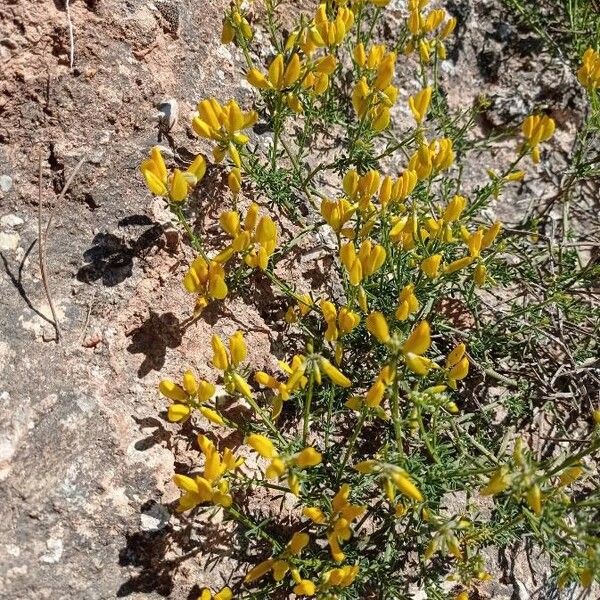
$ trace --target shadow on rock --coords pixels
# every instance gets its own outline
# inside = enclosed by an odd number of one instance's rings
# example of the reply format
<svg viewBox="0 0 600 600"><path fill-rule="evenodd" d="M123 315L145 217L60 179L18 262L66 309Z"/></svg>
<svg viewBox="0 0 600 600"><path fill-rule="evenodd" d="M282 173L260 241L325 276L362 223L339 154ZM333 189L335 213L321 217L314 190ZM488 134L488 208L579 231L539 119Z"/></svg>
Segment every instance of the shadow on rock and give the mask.
<svg viewBox="0 0 600 600"><path fill-rule="evenodd" d="M171 441L172 433L165 428L163 423L160 419L152 417L146 417L142 418L132 415L133 418L141 429L146 428L155 428L153 432L144 438L137 441L134 445L136 450L142 452L148 450L156 445L163 444L164 442L169 449L171 446Z"/></svg>
<svg viewBox="0 0 600 600"><path fill-rule="evenodd" d="M181 517L183 527L174 528L168 521L174 507L149 501L141 507L142 514L146 515L149 526L155 529L131 533L126 535L126 545L119 551L119 565L137 570L117 590L116 597L125 597L135 594L155 594L167 597L171 595L175 586L174 582L177 572L186 561L192 558L197 561L205 558L205 569L210 570L227 558L234 556L236 552L231 546L231 535L224 535L219 525L208 523L203 519L199 522L195 521L194 511Z"/></svg>
<svg viewBox="0 0 600 600"><path fill-rule="evenodd" d="M77 280L88 283L99 280L106 286L111 287L119 284L132 275L133 267L133 258L141 256L149 249L156 245L163 232L163 226L156 224L143 232L139 238L133 241L126 240L110 233L98 233L93 240L93 246L84 252L83 258L87 264L81 267L77 273Z"/></svg>
<svg viewBox="0 0 600 600"><path fill-rule="evenodd" d="M160 370L165 362L167 348L176 348L181 344L184 328L175 314L171 312L160 314L150 311L149 317L138 327L130 333L131 342L127 349L131 354L141 354L146 355L138 370L138 377L143 378L152 370Z"/></svg>
<svg viewBox="0 0 600 600"><path fill-rule="evenodd" d="M170 595L174 587L173 576L181 560L169 560L164 558L174 543L172 527L168 526L161 530L146 532L142 531L127 535L126 546L119 552L119 564L123 566L136 567L141 570L120 586L117 592L117 597L125 597L133 594L142 593L146 594L155 593L166 597Z"/></svg>

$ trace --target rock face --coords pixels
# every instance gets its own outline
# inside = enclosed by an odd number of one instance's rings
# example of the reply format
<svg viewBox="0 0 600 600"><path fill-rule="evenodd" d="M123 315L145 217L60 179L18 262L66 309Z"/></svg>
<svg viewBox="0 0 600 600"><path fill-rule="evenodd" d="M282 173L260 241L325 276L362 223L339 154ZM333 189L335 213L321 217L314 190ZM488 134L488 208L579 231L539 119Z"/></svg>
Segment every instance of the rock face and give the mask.
<svg viewBox="0 0 600 600"><path fill-rule="evenodd" d="M0 9L0 70L0 249L2 260L0 286L0 597L8 599L150 597L157 594L186 597L196 580L159 564L173 530L163 494L174 470L173 455L166 447L170 434L157 417L164 406L155 393L159 368L177 374L184 365L201 367L210 324L197 324L192 342L182 343L181 323L189 315L190 300L181 289L177 254L169 254L160 224L155 224L151 202L138 177L137 165L157 138L155 105L168 97L178 98L183 116L177 135L184 140L190 109L203 95L232 95L232 65L218 55L220 22L226 1L210 2L200 10L195 2L71 2L75 49L74 70L69 71L67 19L62 3L7 1ZM62 331L61 344L55 344L50 310L43 291L37 254L38 154L43 164L43 223L53 216L45 246L49 284ZM87 158L65 198L57 205L57 194L81 157ZM220 79L213 74L218 61Z"/></svg>
<svg viewBox="0 0 600 600"><path fill-rule="evenodd" d="M253 365L259 369L271 353L272 341L259 309L234 298L226 310L207 311L205 319L187 328L192 300L180 289L181 274L192 252L178 248L179 238L168 233L138 176L137 166L151 145L157 143L156 106L170 97L178 100L180 117L172 135L195 152L203 149L188 131L189 114L198 99L212 95L224 100L234 95L248 102L248 92L234 69L234 53L219 44L221 16L228 1L171 0L158 2L103 0L70 3L74 32L74 69L70 71L67 17L61 2L7 0L0 9L3 36L0 45L0 247L3 268L0 287L0 597L10 599L82 599L187 597L193 585L221 584L200 559L214 540L206 533L199 541L164 508L176 495L169 482L174 469L171 427L157 417L165 407L155 390L160 375L176 377L188 366L207 376L207 350L213 326L228 335L240 327L252 333ZM503 77L496 63L511 40L499 23L492 45L469 28L456 46L448 86L460 92L463 106ZM57 345L50 309L43 290L37 253L38 157L42 157L43 223L54 215L44 247L49 283L62 334ZM58 194L81 157L86 160L62 202L57 203ZM200 215L218 211L220 197L199 197ZM530 108L532 100L517 81L517 95L509 105ZM574 128L577 115L568 113L563 129ZM221 542L224 569L227 573L227 540ZM454 2L471 19L467 2ZM218 192L221 174L210 172ZM495 115L502 123L512 115Z"/></svg>

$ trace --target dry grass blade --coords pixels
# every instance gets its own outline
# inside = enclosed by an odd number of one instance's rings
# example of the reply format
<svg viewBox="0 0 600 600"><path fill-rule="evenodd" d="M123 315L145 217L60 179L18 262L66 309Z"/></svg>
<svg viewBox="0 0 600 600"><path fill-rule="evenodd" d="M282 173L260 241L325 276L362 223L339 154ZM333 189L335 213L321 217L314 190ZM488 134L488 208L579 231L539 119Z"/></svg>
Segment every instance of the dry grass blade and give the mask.
<svg viewBox="0 0 600 600"><path fill-rule="evenodd" d="M49 287L45 259L45 238L42 234L42 155L40 150L39 159L38 197L38 247L39 265L43 284L47 300L50 307L56 333L56 342L59 343L61 338L61 330L52 298Z"/></svg>

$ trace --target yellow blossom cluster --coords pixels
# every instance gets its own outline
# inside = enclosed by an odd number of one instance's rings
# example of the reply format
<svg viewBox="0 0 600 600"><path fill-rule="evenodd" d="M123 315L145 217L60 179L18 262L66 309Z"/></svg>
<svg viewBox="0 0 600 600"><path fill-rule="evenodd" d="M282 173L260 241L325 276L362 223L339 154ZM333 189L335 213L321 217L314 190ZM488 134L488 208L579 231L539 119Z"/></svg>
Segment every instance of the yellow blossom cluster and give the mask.
<svg viewBox="0 0 600 600"><path fill-rule="evenodd" d="M431 9L428 13L423 12L431 0L408 0L409 15L406 24L411 36L405 47L405 53L411 53L415 50L419 52L420 59L423 64L428 64L435 52L441 61L446 58L446 49L443 42L454 30L457 23L456 18L448 16L443 8Z"/></svg>
<svg viewBox="0 0 600 600"><path fill-rule="evenodd" d="M366 507L361 505L355 505L349 502L351 487L347 484L343 484L331 500L331 508L327 513L318 507L308 507L303 510L303 515L315 524L321 526L326 526L327 530L327 538L332 558L338 563L343 562L346 556L339 545L349 540L352 535L352 530L351 526L353 522L366 512Z"/></svg>
<svg viewBox="0 0 600 600"><path fill-rule="evenodd" d="M239 168L241 164L239 149L250 140L242 131L250 127L256 123L258 116L255 110L243 112L235 100L231 100L226 104L222 105L215 97L198 102L196 115L192 118L192 126L197 135L218 142L213 151L214 160L221 162L227 153L235 166Z"/></svg>
<svg viewBox="0 0 600 600"><path fill-rule="evenodd" d="M374 132L381 132L390 125L390 108L395 104L398 94L398 90L392 83L395 71L396 53L392 51L387 51L384 45L375 45L367 52L363 44L359 43L354 49L353 55L361 76L355 85L352 92L352 104L357 115L361 121L367 118Z"/></svg>
<svg viewBox="0 0 600 600"><path fill-rule="evenodd" d="M155 195L168 198L170 202L180 203L186 199L190 190L203 179L206 171L206 161L203 155L198 155L189 167L185 171L175 168L170 174L167 169L160 148L156 146L151 149L150 157L143 161L140 166L141 172L151 193Z"/></svg>
<svg viewBox="0 0 600 600"><path fill-rule="evenodd" d="M179 501L178 510L182 512L192 510L198 505L206 503L213 504L228 508L232 503L232 498L229 492L229 483L225 475L233 472L243 463L243 459L236 457L228 447L220 454L213 442L201 433L196 440L205 458L203 474L191 477L186 475L176 474L173 479L174 483L183 493Z"/></svg>
<svg viewBox="0 0 600 600"><path fill-rule="evenodd" d="M180 385L169 379L162 379L159 385L159 389L162 395L173 401L168 410L168 419L172 422L180 422L189 418L194 408L198 409L202 415L210 421L218 425L223 425L224 421L219 413L205 404L211 400L215 394L216 389L214 384L202 379L198 380L190 369L184 372L182 384Z"/></svg>
<svg viewBox="0 0 600 600"><path fill-rule="evenodd" d="M268 438L259 434L250 434L246 439L246 443L251 447L262 457L271 460L265 471L265 476L269 479L278 480L285 475L288 474L288 484L291 492L296 496L300 496L300 482L297 474L294 470L294 467L301 469L315 466L321 463L322 458L319 452L310 446L288 456L283 456L278 453L272 441Z"/></svg>
<svg viewBox="0 0 600 600"><path fill-rule="evenodd" d="M242 224L239 211L227 211L222 213L219 218L220 227L232 238L232 242L214 258L217 263L224 263L231 259L235 254L243 255L245 264L253 268L259 268L264 271L267 267L269 259L275 250L277 242L277 227L269 215L265 215L259 218L259 212L260 208L255 202L248 209Z"/></svg>

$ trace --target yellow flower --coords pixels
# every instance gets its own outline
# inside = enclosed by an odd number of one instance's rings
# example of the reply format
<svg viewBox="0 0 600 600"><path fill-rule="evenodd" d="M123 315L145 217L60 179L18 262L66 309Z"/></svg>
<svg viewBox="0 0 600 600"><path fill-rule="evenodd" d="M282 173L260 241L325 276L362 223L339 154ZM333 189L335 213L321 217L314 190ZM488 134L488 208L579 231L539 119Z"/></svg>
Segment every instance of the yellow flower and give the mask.
<svg viewBox="0 0 600 600"><path fill-rule="evenodd" d="M455 17L451 17L444 25L439 35L439 39L444 39L450 35L451 35L455 28L457 23L457 19Z"/></svg>
<svg viewBox="0 0 600 600"><path fill-rule="evenodd" d="M341 372L337 368L332 365L330 361L323 357L320 357L319 361L319 365L322 370L333 383L341 387L346 388L351 386L351 381Z"/></svg>
<svg viewBox="0 0 600 600"><path fill-rule="evenodd" d="M194 293L199 295L196 306L198 312L207 305L211 299L222 299L227 296L228 290L225 280L225 274L224 267L216 261L207 261L202 257L198 257L191 264L183 280L183 285L187 292Z"/></svg>
<svg viewBox="0 0 600 600"><path fill-rule="evenodd" d="M427 321L421 321L413 330L401 348L407 367L415 373L421 376L425 375L433 368L437 368L437 365L431 360L422 356L429 348L431 343L430 328Z"/></svg>
<svg viewBox="0 0 600 600"><path fill-rule="evenodd" d="M352 331L360 322L360 316L356 313L347 307L342 307L338 314L338 327L341 334L343 335Z"/></svg>
<svg viewBox="0 0 600 600"><path fill-rule="evenodd" d="M459 219L467 204L467 200L464 196L455 195L450 201L447 206L445 210L442 218L446 223L450 223Z"/></svg>
<svg viewBox="0 0 600 600"><path fill-rule="evenodd" d="M197 381L192 371L188 370L183 374L183 385L180 386L169 379L162 380L159 385L159 389L160 393L175 403L169 406L167 416L169 421L174 422L184 421L191 415L193 408L197 408L207 419L217 424L221 425L225 424L218 412L202 405L211 399L216 390L215 386L207 381L203 380Z"/></svg>
<svg viewBox="0 0 600 600"><path fill-rule="evenodd" d="M246 437L245 442L253 448L258 454L264 458L272 459L277 456L274 444L269 439L262 435L258 434L251 434Z"/></svg>
<svg viewBox="0 0 600 600"><path fill-rule="evenodd" d="M358 463L353 467L362 474L369 474L374 473L378 474L382 481L383 487L390 502L393 502L395 494L395 488L407 497L417 502L423 502L423 496L408 474L405 470L395 465L374 460L369 460Z"/></svg>
<svg viewBox="0 0 600 600"><path fill-rule="evenodd" d="M354 47L353 52L353 57L357 65L361 67L365 66L367 58L366 51L363 43L361 42Z"/></svg>
<svg viewBox="0 0 600 600"><path fill-rule="evenodd" d="M245 361L247 356L247 347L244 338L243 333L239 331L236 331L229 341L231 361L233 366L236 367L241 363Z"/></svg>
<svg viewBox="0 0 600 600"><path fill-rule="evenodd" d="M540 515L542 511L542 500L540 488L536 483L527 490L526 495L526 499L529 506L533 511L536 515Z"/></svg>
<svg viewBox="0 0 600 600"><path fill-rule="evenodd" d="M384 90L390 86L392 81L395 69L396 56L396 52L387 52L383 57L377 68L376 76L373 85L376 90Z"/></svg>
<svg viewBox="0 0 600 600"><path fill-rule="evenodd" d="M427 375L432 368L435 367L435 363L431 359L411 353L407 353L405 356L405 361L408 368L413 372L418 375L423 376Z"/></svg>
<svg viewBox="0 0 600 600"><path fill-rule="evenodd" d="M522 132L526 140L534 163L539 162L539 144L551 138L555 130L555 124L554 120L546 115L531 115L526 117L522 125Z"/></svg>
<svg viewBox="0 0 600 600"><path fill-rule="evenodd" d="M481 242L481 250L488 249L494 241L500 232L502 228L502 223L499 221L495 221L489 228L484 231Z"/></svg>
<svg viewBox="0 0 600 600"><path fill-rule="evenodd" d="M463 379L467 376L469 369L469 361L465 354L466 349L465 344L460 343L451 351L447 358L446 363L447 376L450 387L456 390L456 381Z"/></svg>
<svg viewBox="0 0 600 600"><path fill-rule="evenodd" d="M243 459L235 457L230 449L226 449L221 456L213 443L205 435L198 435L198 443L205 457L205 464L202 476L197 475L193 477L177 474L173 478L175 485L182 490L183 494L179 500L178 511L182 512L193 509L199 504L210 503L228 508L232 503L232 498L229 492L229 484L223 477L226 473L234 471L243 463Z"/></svg>
<svg viewBox="0 0 600 600"><path fill-rule="evenodd" d="M154 195L163 196L167 195L167 181L168 173L162 155L158 146L151 148L150 157L141 163L140 169L146 181L147 186Z"/></svg>
<svg viewBox="0 0 600 600"><path fill-rule="evenodd" d="M357 254L353 241L350 241L342 245L340 249L340 258L348 273L351 285L358 286L364 278L372 275L380 269L384 263L386 258L386 252L382 245L374 244L369 240L364 240Z"/></svg>
<svg viewBox="0 0 600 600"><path fill-rule="evenodd" d="M508 466L503 466L496 470L486 485L480 491L481 496L492 496L501 493L510 487L511 481Z"/></svg>
<svg viewBox="0 0 600 600"><path fill-rule="evenodd" d="M452 140L448 138L441 139L432 141L428 146L425 142L412 156L409 162L409 169L413 170L417 173L419 180L427 179L431 174L448 169L454 161L455 155L453 149Z"/></svg>
<svg viewBox="0 0 600 600"><path fill-rule="evenodd" d="M347 307L340 308L339 313L332 302L325 300L321 300L320 306L323 317L328 326L324 336L327 341L334 341L338 339L339 335L344 335L352 331L360 322L360 316L356 313Z"/></svg>
<svg viewBox="0 0 600 600"><path fill-rule="evenodd" d="M245 16L239 11L239 3L236 3L229 14L224 18L221 36L221 41L224 45L235 41L237 31L246 40L251 40L253 36L253 32L249 23Z"/></svg>
<svg viewBox="0 0 600 600"><path fill-rule="evenodd" d="M200 102L197 107L197 114L192 121L192 127L198 136L216 141L218 146L212 151L216 162L221 162L227 153L236 167L241 168L241 163L238 148L247 143L249 138L241 131L252 126L257 120L258 116L255 111L243 112L235 100L230 100L227 104L221 105L214 97Z"/></svg>
<svg viewBox="0 0 600 600"><path fill-rule="evenodd" d="M352 535L351 525L353 521L362 515L366 511L366 507L358 505L351 504L348 500L350 493L350 486L347 484L343 484L333 498L331 504L331 513L328 519L321 509L317 507L308 507L303 510L303 515L318 525L328 525L327 536L328 541L332 558L337 562L342 562L345 556L341 549L340 544L350 539Z"/></svg>
<svg viewBox="0 0 600 600"><path fill-rule="evenodd" d="M399 299L399 305L396 311L395 315L398 320L402 321L406 320L408 316L418 311L420 305L414 293L414 284L407 284L401 291Z"/></svg>
<svg viewBox="0 0 600 600"><path fill-rule="evenodd" d="M442 258L441 254L435 254L424 259L421 263L421 269L429 279L435 279L439 274L439 269Z"/></svg>
<svg viewBox="0 0 600 600"><path fill-rule="evenodd" d="M200 596L199 595L198 600L233 600L233 595L232 591L229 587L225 586L218 592L213 595L211 591L207 588L203 589Z"/></svg>
<svg viewBox="0 0 600 600"><path fill-rule="evenodd" d="M387 344L391 339L387 322L384 316L381 312L375 311L370 314L367 318L366 323L367 328L370 333L375 336L378 341L383 344Z"/></svg>
<svg viewBox="0 0 600 600"><path fill-rule="evenodd" d="M482 287L485 283L487 276L487 268L483 263L479 263L475 269L473 275L474 282L477 287Z"/></svg>
<svg viewBox="0 0 600 600"><path fill-rule="evenodd" d="M224 44L228 44L232 42L235 38L235 30L227 18L224 18L222 24L221 42Z"/></svg>
<svg viewBox="0 0 600 600"><path fill-rule="evenodd" d="M309 36L312 43L318 47L334 47L341 44L346 35L350 30L354 22L354 12L349 8L343 7L339 7L334 20L330 21L327 16L326 5L320 3L315 15L312 26L309 30Z"/></svg>
<svg viewBox="0 0 600 600"><path fill-rule="evenodd" d="M447 265L444 269L444 273L448 275L463 269L471 265L474 259L472 256L467 256L456 260Z"/></svg>
<svg viewBox="0 0 600 600"><path fill-rule="evenodd" d="M359 565L344 565L346 566L336 568L325 572L324 577L324 581L325 587L349 587L354 581L359 571Z"/></svg>
<svg viewBox="0 0 600 600"><path fill-rule="evenodd" d="M405 472L401 470L394 470L391 475L391 480L401 493L416 502L423 502L423 497L421 493Z"/></svg>
<svg viewBox="0 0 600 600"><path fill-rule="evenodd" d="M182 202L187 197L190 187L194 186L203 178L206 171L206 161L202 155L198 155L187 170L183 172L178 169L174 169L172 174L169 175L159 147L156 146L151 149L150 157L141 163L140 168L149 189L154 195L161 196L168 196L172 202Z"/></svg>
<svg viewBox="0 0 600 600"><path fill-rule="evenodd" d="M303 468L315 466L321 463L322 458L321 454L311 447L307 447L297 454L293 459L294 463L301 468Z"/></svg>
<svg viewBox="0 0 600 600"><path fill-rule="evenodd" d="M446 15L446 11L443 9L435 9L431 10L425 19L423 26L423 30L428 33L432 32L435 29L441 24L444 19Z"/></svg>
<svg viewBox="0 0 600 600"><path fill-rule="evenodd" d="M582 476L585 470L579 465L567 469L560 475L559 482L560 486L566 486L570 485Z"/></svg>
<svg viewBox="0 0 600 600"><path fill-rule="evenodd" d="M229 366L229 362L226 348L222 340L218 335L214 334L211 339L211 344L213 351L213 356L212 363L214 367L218 369L223 371L227 370Z"/></svg>
<svg viewBox="0 0 600 600"><path fill-rule="evenodd" d="M322 216L329 225L336 233L340 233L345 225L355 212L355 209L346 199L336 200L322 199L320 210Z"/></svg>
<svg viewBox="0 0 600 600"><path fill-rule="evenodd" d="M264 436L259 434L251 434L246 437L245 442L257 452L261 457L271 460L265 471L265 476L269 479L279 479L287 473L290 490L293 494L298 496L300 491L300 484L298 478L291 469L296 466L301 469L308 468L318 465L322 459L321 454L312 447L306 447L302 451L288 456L280 456L271 440Z"/></svg>
<svg viewBox="0 0 600 600"><path fill-rule="evenodd" d="M315 584L311 581L306 579L302 579L294 586L293 591L295 595L302 596L314 596L316 592L316 588Z"/></svg>
<svg viewBox="0 0 600 600"><path fill-rule="evenodd" d="M582 86L583 86L589 91L600 87L600 52L596 51L590 47L584 53L582 57L582 63L577 72L577 77Z"/></svg>
<svg viewBox="0 0 600 600"><path fill-rule="evenodd" d="M219 223L222 229L232 237L236 237L240 232L240 217L238 211L227 211L222 213L219 218Z"/></svg>
<svg viewBox="0 0 600 600"><path fill-rule="evenodd" d="M234 167L228 175L228 186L231 190L234 196L236 196L240 193L241 189L241 181L242 177L240 168Z"/></svg>
<svg viewBox="0 0 600 600"><path fill-rule="evenodd" d="M188 394L183 388L176 384L170 379L165 379L160 382L159 387L160 392L166 397L172 400L182 402L186 402L188 398Z"/></svg>
<svg viewBox="0 0 600 600"><path fill-rule="evenodd" d="M247 573L244 579L244 583L251 583L259 579L266 574L272 570L275 560L271 559L263 561L256 566Z"/></svg>
<svg viewBox="0 0 600 600"><path fill-rule="evenodd" d="M432 88L428 86L413 96L409 96L409 107L417 124L421 124L425 117L430 104L432 93Z"/></svg>
<svg viewBox="0 0 600 600"><path fill-rule="evenodd" d="M236 372L231 372L231 379L233 383L233 388L243 396L249 399L253 398L252 397L252 392L250 387L247 381L243 376Z"/></svg>
<svg viewBox="0 0 600 600"><path fill-rule="evenodd" d="M246 264L251 267L266 270L268 262L276 247L277 241L277 227L269 215L258 218L259 206L254 202L248 210L242 227L240 223L240 217L237 211L223 212L219 220L221 226L234 240L214 258L215 262L224 263L231 259L237 253L242 253Z"/></svg>
<svg viewBox="0 0 600 600"><path fill-rule="evenodd" d="M299 591L294 593L306 595L313 595L316 587L310 588L308 580L302 580L297 569L292 568L291 558L298 557L306 546L310 543L310 539L309 535L303 532L295 532L283 551L277 556L261 562L248 572L244 579L244 583L249 584L259 579L271 571L275 581L282 581L289 570L296 587L300 586ZM306 593L312 589L312 594Z"/></svg>
<svg viewBox="0 0 600 600"><path fill-rule="evenodd" d="M271 89L279 91L292 86L300 77L302 69L302 65L298 53L293 53L286 66L284 63L284 55L278 54L270 64L266 75L262 73L256 68L251 68L247 75L247 79L250 84L259 89Z"/></svg>

